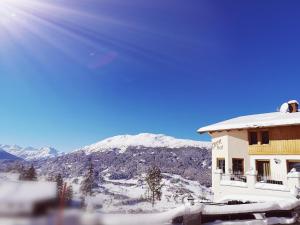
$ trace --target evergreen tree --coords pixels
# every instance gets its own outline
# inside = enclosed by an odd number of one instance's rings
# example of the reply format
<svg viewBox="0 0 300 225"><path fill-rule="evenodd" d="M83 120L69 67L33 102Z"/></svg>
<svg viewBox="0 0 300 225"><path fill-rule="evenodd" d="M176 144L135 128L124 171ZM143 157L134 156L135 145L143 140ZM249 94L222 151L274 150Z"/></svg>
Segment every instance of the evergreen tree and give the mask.
<svg viewBox="0 0 300 225"><path fill-rule="evenodd" d="M19 180L34 181L38 180L37 179L37 176L36 171L33 165L31 165L31 166L28 170L24 169L23 165L20 172Z"/></svg>
<svg viewBox="0 0 300 225"><path fill-rule="evenodd" d="M26 178L26 172L27 172L24 167L22 164L19 170L19 175L20 173L19 178L19 180L25 180Z"/></svg>
<svg viewBox="0 0 300 225"><path fill-rule="evenodd" d="M150 199L152 203L152 206L154 206L155 202L155 200L161 200L162 193L161 188L162 190L162 183L161 185L162 180L162 176L161 171L158 167L154 166L153 167L149 169L147 173L146 180L150 193Z"/></svg>
<svg viewBox="0 0 300 225"><path fill-rule="evenodd" d="M88 172L84 180L82 181L80 191L81 189L82 194L86 196L87 195L92 195L92 191L94 184L94 167L92 163L90 163L90 165L88 169Z"/></svg>
<svg viewBox="0 0 300 225"><path fill-rule="evenodd" d="M27 172L27 177L26 175L27 180L31 181L35 181L37 180L37 176L36 171L33 165L31 165L31 166Z"/></svg>
<svg viewBox="0 0 300 225"><path fill-rule="evenodd" d="M66 192L66 200L69 204L72 200L73 198L73 189L72 185L68 185Z"/></svg>
<svg viewBox="0 0 300 225"><path fill-rule="evenodd" d="M55 182L56 180L57 188L57 192L58 196L60 196L62 192L64 183L63 180L62 176L60 175L62 174L58 174L56 177Z"/></svg>

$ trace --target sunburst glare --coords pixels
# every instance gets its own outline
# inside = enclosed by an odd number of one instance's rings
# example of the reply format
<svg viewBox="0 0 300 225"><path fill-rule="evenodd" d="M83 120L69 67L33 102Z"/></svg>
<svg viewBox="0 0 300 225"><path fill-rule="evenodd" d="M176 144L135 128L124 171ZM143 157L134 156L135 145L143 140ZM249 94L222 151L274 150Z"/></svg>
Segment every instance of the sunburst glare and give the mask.
<svg viewBox="0 0 300 225"><path fill-rule="evenodd" d="M111 15L105 11L96 14L89 10L82 8L77 8L70 4L61 5L57 2L50 1L24 0L0 0L0 24L2 28L0 32L1 38L2 49L5 49L5 45L10 41L16 41L20 44L22 44L24 49L30 51L32 55L41 60L41 52L32 45L38 41L50 46L78 63L93 68L95 67L89 65L101 65L107 61L112 61L115 56L108 60L105 58L113 52L117 55L125 54L128 59L133 58L148 58L156 61L165 62L167 57L172 58L171 54L169 55L159 52L152 51L152 47L138 44L140 38L156 39L158 35L154 30L148 29L136 23L120 19L115 14L111 13ZM4 54L0 49L0 56ZM79 50L82 54L76 54ZM90 56L92 52L95 56ZM165 34L159 33L160 36Z"/></svg>

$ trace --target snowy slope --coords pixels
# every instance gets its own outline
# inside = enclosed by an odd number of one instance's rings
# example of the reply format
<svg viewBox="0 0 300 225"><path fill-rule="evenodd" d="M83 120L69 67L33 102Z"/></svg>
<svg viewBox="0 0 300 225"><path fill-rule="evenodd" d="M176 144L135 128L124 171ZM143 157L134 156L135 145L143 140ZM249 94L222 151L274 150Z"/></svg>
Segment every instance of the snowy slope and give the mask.
<svg viewBox="0 0 300 225"><path fill-rule="evenodd" d="M0 160L20 160L22 159L14 155L7 152L0 148Z"/></svg>
<svg viewBox="0 0 300 225"><path fill-rule="evenodd" d="M102 181L98 184L98 188L95 188L93 196L85 200L92 202L96 207L94 208L102 212L108 213L111 212L129 212L133 213L165 211L184 205L187 201L188 196L192 195L196 201L205 200L211 200L212 196L211 189L200 185L197 181L193 181L180 177L182 176L165 173L162 180L163 187L162 188L162 196L161 201L157 201L153 208L151 203L145 199L149 196L148 187L145 180L145 174L141 174L141 175L128 180L126 179L113 180L109 178L109 174L104 175ZM81 195L79 190L82 177L78 177L74 178L69 178L65 181L73 185L74 197L79 199ZM79 180L75 183L73 180Z"/></svg>
<svg viewBox="0 0 300 225"><path fill-rule="evenodd" d="M0 143L0 148L9 153L25 160L33 160L49 158L57 156L59 154L57 150L51 147L45 147L38 149L31 147L29 147L23 148L17 145L1 145Z"/></svg>
<svg viewBox="0 0 300 225"><path fill-rule="evenodd" d="M160 134L142 133L137 135L121 135L108 138L101 141L97 143L87 146L82 149L88 154L89 153L109 150L110 149L119 149L121 153L126 151L127 148L132 147L138 147L157 148L161 147L174 149L179 148L189 147L204 148L210 148L210 142L204 142L191 140L181 139L177 139L173 137Z"/></svg>

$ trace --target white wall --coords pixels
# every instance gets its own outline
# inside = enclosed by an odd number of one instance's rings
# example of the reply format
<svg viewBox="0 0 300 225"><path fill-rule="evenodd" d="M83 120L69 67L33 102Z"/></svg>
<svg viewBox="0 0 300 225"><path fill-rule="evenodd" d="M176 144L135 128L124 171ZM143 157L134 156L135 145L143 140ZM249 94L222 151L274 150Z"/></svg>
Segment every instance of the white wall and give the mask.
<svg viewBox="0 0 300 225"><path fill-rule="evenodd" d="M224 132L219 132L213 133L212 138L213 147L212 150L212 166L213 172L216 168L216 162L217 158L225 158L225 169L227 174L231 169L232 171L232 158L244 158L244 168L246 173L248 171L250 166L249 162L248 147L248 140L247 131L222 131ZM214 145L214 143L218 143L220 142L222 146L222 148L220 148L220 144Z"/></svg>
<svg viewBox="0 0 300 225"><path fill-rule="evenodd" d="M249 168L248 141L247 131L223 131L221 132L217 132L213 133L212 138L212 190L216 195L221 195L220 184L220 179L218 174L214 174L217 168L217 158L225 158L225 173L228 174L232 169L232 158L244 158L244 169L245 174Z"/></svg>
<svg viewBox="0 0 300 225"><path fill-rule="evenodd" d="M214 133L214 135L212 138L212 166L213 170L215 170L217 166L216 163L217 158L225 158L225 169L227 172L228 168L228 147L229 143L228 139L227 132L217 132L219 133Z"/></svg>
<svg viewBox="0 0 300 225"><path fill-rule="evenodd" d="M227 132L217 132L216 134L215 132L212 138L212 191L214 192L218 192L219 186L219 177L214 173L217 168L217 158L224 158L225 160L225 170L228 171L228 158L229 160L228 151L228 139Z"/></svg>
<svg viewBox="0 0 300 225"><path fill-rule="evenodd" d="M249 161L248 148L248 134L246 130L241 130L243 131L232 131L228 132L229 144L229 167L232 168L232 158L243 158L244 160L244 173L246 173L249 169L250 165Z"/></svg>
<svg viewBox="0 0 300 225"><path fill-rule="evenodd" d="M300 155L250 155L250 167L254 169L256 168L256 160L270 160L270 164L271 174L272 179L282 181L285 183L287 182L287 174L291 171L287 171L287 165L286 161L289 160L300 160ZM276 163L274 159L276 159L276 161L280 160L280 163Z"/></svg>

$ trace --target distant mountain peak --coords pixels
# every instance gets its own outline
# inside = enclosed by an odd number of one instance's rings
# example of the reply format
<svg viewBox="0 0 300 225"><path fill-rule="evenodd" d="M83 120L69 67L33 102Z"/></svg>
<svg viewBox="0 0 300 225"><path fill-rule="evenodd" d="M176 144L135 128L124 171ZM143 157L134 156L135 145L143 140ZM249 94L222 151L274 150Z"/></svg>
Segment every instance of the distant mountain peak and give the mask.
<svg viewBox="0 0 300 225"><path fill-rule="evenodd" d="M48 147L43 147L39 149L40 152L44 152L45 153L57 155L58 154L58 150L52 147L46 146Z"/></svg>
<svg viewBox="0 0 300 225"><path fill-rule="evenodd" d="M177 149L176 148L190 147L205 148L210 148L211 146L210 142L197 141L193 140L185 139L179 139L169 136L162 134L145 133L141 133L136 135L119 135L108 138L94 144L86 146L82 149L88 154L93 152L104 151L114 149L119 149L120 153L124 152L130 147L143 147L156 148L160 147L171 148Z"/></svg>
<svg viewBox="0 0 300 225"><path fill-rule="evenodd" d="M36 160L48 158L55 157L59 155L59 153L55 148L51 147L43 147L39 149L32 147L27 147L23 148L17 145L1 145L0 143L0 149L2 149L6 152L10 154L25 160Z"/></svg>

